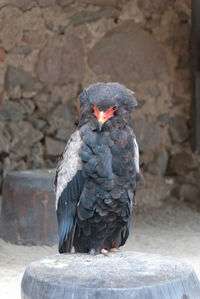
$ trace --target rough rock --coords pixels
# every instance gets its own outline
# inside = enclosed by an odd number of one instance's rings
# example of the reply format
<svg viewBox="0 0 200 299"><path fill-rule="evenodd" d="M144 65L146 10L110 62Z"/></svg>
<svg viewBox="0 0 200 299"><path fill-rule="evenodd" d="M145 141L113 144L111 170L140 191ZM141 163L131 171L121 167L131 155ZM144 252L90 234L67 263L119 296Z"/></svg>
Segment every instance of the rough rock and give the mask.
<svg viewBox="0 0 200 299"><path fill-rule="evenodd" d="M69 27L70 21L70 16L77 12L78 11L74 8L71 8L67 7L63 8L57 5L56 4L53 8L50 6L43 9L42 10L43 17L45 22L46 30L47 28L49 32L53 33L57 32L60 35L64 35L65 31L65 29Z"/></svg>
<svg viewBox="0 0 200 299"><path fill-rule="evenodd" d="M46 125L47 127L47 122L45 120L31 116L30 116L26 119L37 129L41 129L45 127Z"/></svg>
<svg viewBox="0 0 200 299"><path fill-rule="evenodd" d="M76 98L77 98L77 96L80 92L80 87L78 84L78 82L74 83L76 84L72 84L65 86L55 86L51 87L51 90L50 101L54 103L66 103L66 104Z"/></svg>
<svg viewBox="0 0 200 299"><path fill-rule="evenodd" d="M17 7L23 11L25 11L33 7L34 5L34 1L26 0L14 0L16 1L10 0L5 0L7 5L9 4L9 5Z"/></svg>
<svg viewBox="0 0 200 299"><path fill-rule="evenodd" d="M33 57L35 56L36 58L32 63L34 67L33 69L35 70L35 66L38 60L38 50L42 49L42 48L46 43L52 35L52 32L51 32L46 28L45 21L43 14L40 8L35 4L33 8L29 10L21 16L19 21L20 25L20 29L21 27L23 31L23 43L27 44L33 48L32 53L28 55ZM28 57L25 59L28 60ZM20 45L22 44L21 42Z"/></svg>
<svg viewBox="0 0 200 299"><path fill-rule="evenodd" d="M50 6L56 3L56 0L36 0L40 7L43 7Z"/></svg>
<svg viewBox="0 0 200 299"><path fill-rule="evenodd" d="M0 175L0 193L2 193L3 177ZM1 205L1 195L0 197L0 207Z"/></svg>
<svg viewBox="0 0 200 299"><path fill-rule="evenodd" d="M147 167L152 160L153 162L154 156L154 155L153 151L149 150L151 151L140 151L140 168L146 170L147 170Z"/></svg>
<svg viewBox="0 0 200 299"><path fill-rule="evenodd" d="M107 32L107 33L94 47L90 52L88 56L88 62L91 69L98 75L108 74L113 81L118 81L127 83L134 81L139 81L153 79L167 72L166 59L162 48L154 38L138 26L133 22L128 21L123 23L124 24Z"/></svg>
<svg viewBox="0 0 200 299"><path fill-rule="evenodd" d="M2 131L0 129L0 154L3 153L8 153L9 149L9 143L8 139L4 136Z"/></svg>
<svg viewBox="0 0 200 299"><path fill-rule="evenodd" d="M150 96L151 95L154 97L158 97L160 94L160 92L158 88L154 86L150 86L149 89Z"/></svg>
<svg viewBox="0 0 200 299"><path fill-rule="evenodd" d="M11 147L12 152L19 154L28 154L29 152L29 148L34 144L39 141L43 138L43 133L38 130L34 129L31 125L27 125L24 122L25 127L23 132L20 132L21 134L17 136L16 137L12 144L12 149Z"/></svg>
<svg viewBox="0 0 200 299"><path fill-rule="evenodd" d="M57 0L57 3L62 6L64 7L70 5L68 4L72 4L75 0Z"/></svg>
<svg viewBox="0 0 200 299"><path fill-rule="evenodd" d="M35 105L33 101L28 99L21 99L20 102L21 105L24 112L24 113L28 114L32 114L35 109Z"/></svg>
<svg viewBox="0 0 200 299"><path fill-rule="evenodd" d="M19 138L23 138L24 135L27 130L31 127L32 127L28 122L19 120L16 122L17 121L12 122L8 122L7 124L7 128L11 139L13 143L15 143L19 141Z"/></svg>
<svg viewBox="0 0 200 299"><path fill-rule="evenodd" d="M160 127L155 124L150 122L147 120L139 118L133 120L132 127L135 134L136 135L140 150L144 151L146 150L155 149L161 142L161 138L162 132Z"/></svg>
<svg viewBox="0 0 200 299"><path fill-rule="evenodd" d="M159 151L155 153L153 161L148 165L148 171L154 175L160 175L164 176L166 172L168 164L168 154L166 150L164 149L160 149Z"/></svg>
<svg viewBox="0 0 200 299"><path fill-rule="evenodd" d="M111 7L113 6L117 8L121 8L123 3L125 3L129 1L127 0L78 0L78 2L85 4L89 4L101 6L111 6Z"/></svg>
<svg viewBox="0 0 200 299"><path fill-rule="evenodd" d="M32 51L32 47L29 45L26 45L22 46L18 46L12 49L10 52L15 54L26 55L30 54Z"/></svg>
<svg viewBox="0 0 200 299"><path fill-rule="evenodd" d="M39 60L37 67L37 74L42 83L49 84L66 85L78 81L82 81L84 77L85 69L84 58L84 54L83 47L81 41L76 37L68 35L64 36L56 37L50 40L41 52Z"/></svg>
<svg viewBox="0 0 200 299"><path fill-rule="evenodd" d="M192 154L188 152L184 151L183 152L177 153L173 155L170 159L169 164L169 173L173 175L175 174L178 175L187 175L188 172L197 168L197 162Z"/></svg>
<svg viewBox="0 0 200 299"><path fill-rule="evenodd" d="M165 126L169 124L170 118L169 113L164 113L162 114L161 114L157 116L157 120L163 124Z"/></svg>
<svg viewBox="0 0 200 299"><path fill-rule="evenodd" d="M137 204L137 212L142 213L149 210L157 208L163 205L163 200L161 200L170 196L171 189L173 185L172 186L166 183L166 179L163 177L159 175L155 177L156 176L153 176L149 173L144 173L144 176L146 184L145 187L137 190L137 198L136 196Z"/></svg>
<svg viewBox="0 0 200 299"><path fill-rule="evenodd" d="M9 92L9 95L11 99L16 100L21 99L22 95L22 91L20 87L21 86L17 86L13 89L11 89L13 90Z"/></svg>
<svg viewBox="0 0 200 299"><path fill-rule="evenodd" d="M5 53L5 49L2 47L0 47L0 61L3 62L4 62L6 58Z"/></svg>
<svg viewBox="0 0 200 299"><path fill-rule="evenodd" d="M40 168L44 167L43 152L44 154L43 145L41 142L37 142L36 145L35 143L31 150L31 161L30 161L32 165L32 168L37 169L35 168Z"/></svg>
<svg viewBox="0 0 200 299"><path fill-rule="evenodd" d="M187 173L184 173L186 174L176 176L176 182L179 184L189 184L198 186L198 181L195 176L196 172L196 168L195 170L192 170Z"/></svg>
<svg viewBox="0 0 200 299"><path fill-rule="evenodd" d="M70 129L69 127L67 128L60 128L57 130L56 137L58 139L65 141L65 142L68 141L68 140L73 132L75 131L75 126L72 125Z"/></svg>
<svg viewBox="0 0 200 299"><path fill-rule="evenodd" d="M4 176L6 173L14 168L13 165L13 164L17 164L14 162L15 163L11 163L11 161L9 157L6 157L3 161L3 172Z"/></svg>
<svg viewBox="0 0 200 299"><path fill-rule="evenodd" d="M50 34L46 34L48 33L44 30L44 28L39 31L37 30L39 29L31 30L24 31L23 37L23 41L24 41L29 44L33 47L35 48L39 48L43 46L46 42L47 41Z"/></svg>
<svg viewBox="0 0 200 299"><path fill-rule="evenodd" d="M5 82L5 78L6 74L7 66L5 63L0 61L0 91L3 91L4 89Z"/></svg>
<svg viewBox="0 0 200 299"><path fill-rule="evenodd" d="M36 157L42 156L43 152L43 146L41 142L37 142L36 145L35 143L31 150L31 154Z"/></svg>
<svg viewBox="0 0 200 299"><path fill-rule="evenodd" d="M7 101L9 102L4 102L0 103L0 121L15 121L23 119L23 115L21 111L21 105L20 107L19 103L13 102Z"/></svg>
<svg viewBox="0 0 200 299"><path fill-rule="evenodd" d="M48 156L46 157L45 155L45 160L44 162L45 168L50 169L51 169L55 168L58 162L58 158L60 157L56 156Z"/></svg>
<svg viewBox="0 0 200 299"><path fill-rule="evenodd" d="M49 121L51 124L55 124L60 125L64 124L64 127L67 127L66 126L74 123L75 119L75 112L76 114L75 106L73 101L72 101L67 104L62 104L58 105L49 117Z"/></svg>
<svg viewBox="0 0 200 299"><path fill-rule="evenodd" d="M199 202L200 198L200 191L194 186L187 184L183 185L182 185L180 189L180 198L186 200L186 201L195 202Z"/></svg>
<svg viewBox="0 0 200 299"><path fill-rule="evenodd" d="M175 1L176 0L161 0L163 1L157 0L139 0L137 1L139 8L146 14L144 15L150 16L153 14L161 14L163 13L172 6Z"/></svg>
<svg viewBox="0 0 200 299"><path fill-rule="evenodd" d="M200 175L200 164L199 162L197 168L195 172L195 177L197 181L199 181Z"/></svg>
<svg viewBox="0 0 200 299"><path fill-rule="evenodd" d="M119 10L109 7L99 11L85 11L79 12L73 15L70 19L73 26L78 26L87 23L98 21L99 19L106 18L112 18L114 19L118 17L120 12L119 11Z"/></svg>
<svg viewBox="0 0 200 299"><path fill-rule="evenodd" d="M139 109L147 102L143 99L139 100L141 99L137 100L138 103L137 108L138 109Z"/></svg>
<svg viewBox="0 0 200 299"><path fill-rule="evenodd" d="M0 39L2 44L6 50L10 50L21 42L23 34L23 30L20 25L19 22L20 17L23 13L18 9L14 7L6 6L0 10L0 29L1 27L0 34Z"/></svg>
<svg viewBox="0 0 200 299"><path fill-rule="evenodd" d="M32 74L23 70L12 66L8 66L7 74L6 79L6 90L9 92L18 86L23 90L28 91L34 90L34 89L36 82L35 78L32 75Z"/></svg>
<svg viewBox="0 0 200 299"><path fill-rule="evenodd" d="M50 100L50 95L47 93L40 92L42 93L38 93L34 98L34 103L35 101L36 105L39 109L41 111L45 113L52 109L53 108L55 104L54 102Z"/></svg>
<svg viewBox="0 0 200 299"><path fill-rule="evenodd" d="M44 31L45 27L45 23L43 17L41 9L36 5L34 7L25 13L20 17L20 25L23 29L23 31L31 33L31 31L33 31L37 33L40 37L40 33ZM23 43L24 41L24 33L23 35ZM40 43L44 42L41 39Z"/></svg>
<svg viewBox="0 0 200 299"><path fill-rule="evenodd" d="M0 103L1 103L3 99L4 91L0 91Z"/></svg>
<svg viewBox="0 0 200 299"><path fill-rule="evenodd" d="M33 91L22 91L22 97L26 99L32 99L37 93L37 91L35 90Z"/></svg>
<svg viewBox="0 0 200 299"><path fill-rule="evenodd" d="M63 151L65 146L65 143L57 140L50 137L46 137L45 139L45 143L46 151L47 155L56 156L60 155Z"/></svg>
<svg viewBox="0 0 200 299"><path fill-rule="evenodd" d="M172 190L172 195L179 199L179 200L183 200L191 202L199 202L200 198L200 192L198 188L193 185L189 184L185 184L177 186Z"/></svg>
<svg viewBox="0 0 200 299"><path fill-rule="evenodd" d="M26 162L21 158L19 159L18 155L17 157L12 155L10 155L10 158L6 157L3 162L4 177L6 173L10 171L17 170L23 170L27 169L28 166Z"/></svg>
<svg viewBox="0 0 200 299"><path fill-rule="evenodd" d="M173 142L184 142L189 136L189 135L186 118L185 117L181 115L178 115L171 119L169 129L169 133L171 138Z"/></svg>

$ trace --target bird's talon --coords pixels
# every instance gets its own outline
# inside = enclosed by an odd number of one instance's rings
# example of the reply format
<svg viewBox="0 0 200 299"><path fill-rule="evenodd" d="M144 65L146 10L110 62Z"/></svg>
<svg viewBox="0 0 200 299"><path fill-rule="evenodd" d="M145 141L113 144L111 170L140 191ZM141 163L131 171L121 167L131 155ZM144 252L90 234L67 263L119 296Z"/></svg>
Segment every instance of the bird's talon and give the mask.
<svg viewBox="0 0 200 299"><path fill-rule="evenodd" d="M106 256L109 256L109 252L107 250L103 249L102 249L100 253Z"/></svg>
<svg viewBox="0 0 200 299"><path fill-rule="evenodd" d="M108 251L110 252L114 252L115 253L120 251L120 249L118 248L112 248Z"/></svg>

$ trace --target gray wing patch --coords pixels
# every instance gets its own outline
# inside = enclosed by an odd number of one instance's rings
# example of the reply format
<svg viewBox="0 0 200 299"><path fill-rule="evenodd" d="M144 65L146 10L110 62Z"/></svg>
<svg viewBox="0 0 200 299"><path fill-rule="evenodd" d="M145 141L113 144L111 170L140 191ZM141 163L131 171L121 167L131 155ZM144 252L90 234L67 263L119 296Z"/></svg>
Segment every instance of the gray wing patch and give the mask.
<svg viewBox="0 0 200 299"><path fill-rule="evenodd" d="M135 137L133 137L134 145L134 152L135 156L134 154L134 159L136 171L136 173L139 173L140 172L139 159L139 148Z"/></svg>
<svg viewBox="0 0 200 299"><path fill-rule="evenodd" d="M134 144L134 160L136 172L136 175L137 187L141 188L145 186L145 180L141 172L140 173L139 157L139 149L136 139L135 135L133 138Z"/></svg>
<svg viewBox="0 0 200 299"><path fill-rule="evenodd" d="M77 131L72 134L60 159L58 164L55 181L56 203L56 210L57 208L59 199L63 191L67 186L70 181L71 181L78 171L82 169L82 161L80 157L79 156L79 151L81 147L82 143L81 137L80 136L79 131Z"/></svg>
<svg viewBox="0 0 200 299"><path fill-rule="evenodd" d="M77 205L78 201L83 189L84 183L82 172L82 162L80 157L79 152L82 142L79 131L75 131L77 132L73 133L59 161L56 174L55 180L56 202L57 218L58 222L59 248L59 253L70 252L73 245L73 241L74 233L76 225L76 217Z"/></svg>

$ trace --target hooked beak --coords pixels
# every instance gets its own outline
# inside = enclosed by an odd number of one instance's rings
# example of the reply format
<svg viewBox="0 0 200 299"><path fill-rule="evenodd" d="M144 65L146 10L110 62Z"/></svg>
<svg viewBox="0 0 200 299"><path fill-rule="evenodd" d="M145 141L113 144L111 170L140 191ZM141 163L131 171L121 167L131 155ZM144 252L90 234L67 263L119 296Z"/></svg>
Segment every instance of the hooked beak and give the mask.
<svg viewBox="0 0 200 299"><path fill-rule="evenodd" d="M97 117L98 121L98 130L101 131L102 129L102 127L105 121L105 112L101 111L99 113L98 119Z"/></svg>
<svg viewBox="0 0 200 299"><path fill-rule="evenodd" d="M102 129L103 124L109 119L113 117L114 116L114 112L118 109L118 106L113 106L108 109L105 111L100 111L97 107L93 105L92 108L93 106L94 111L93 113L96 117L98 121L98 131L101 131Z"/></svg>
<svg viewBox="0 0 200 299"><path fill-rule="evenodd" d="M101 131L102 129L103 122L101 121L99 121L98 124L98 130Z"/></svg>

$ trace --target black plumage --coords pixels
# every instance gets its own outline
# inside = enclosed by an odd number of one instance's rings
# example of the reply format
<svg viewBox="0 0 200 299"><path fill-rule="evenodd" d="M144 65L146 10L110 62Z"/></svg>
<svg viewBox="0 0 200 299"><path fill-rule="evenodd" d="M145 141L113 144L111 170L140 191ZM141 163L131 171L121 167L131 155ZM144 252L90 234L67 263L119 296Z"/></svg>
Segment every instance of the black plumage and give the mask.
<svg viewBox="0 0 200 299"><path fill-rule="evenodd" d="M136 185L136 173L138 173L138 160L135 143L137 144L132 130L129 125L131 120L134 109L137 104L132 91L117 83L98 83L90 86L83 91L80 96L80 111L79 130L73 134L59 162L56 177L57 212L59 232L59 252L69 252L73 245L76 252L89 252L92 248L97 254L103 249L118 248L124 244L129 234L130 220L132 209L135 201ZM98 124L98 112L100 114ZM103 114L107 119L102 118Z"/></svg>

